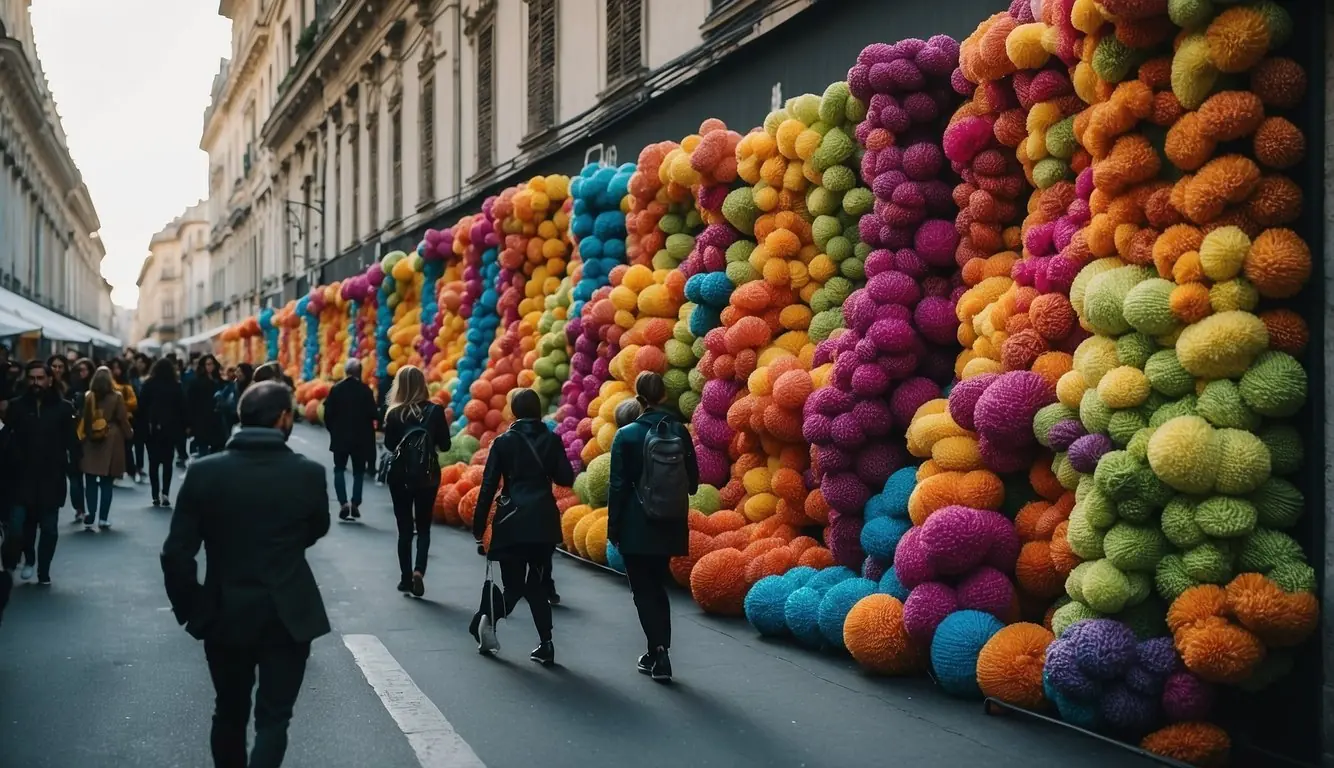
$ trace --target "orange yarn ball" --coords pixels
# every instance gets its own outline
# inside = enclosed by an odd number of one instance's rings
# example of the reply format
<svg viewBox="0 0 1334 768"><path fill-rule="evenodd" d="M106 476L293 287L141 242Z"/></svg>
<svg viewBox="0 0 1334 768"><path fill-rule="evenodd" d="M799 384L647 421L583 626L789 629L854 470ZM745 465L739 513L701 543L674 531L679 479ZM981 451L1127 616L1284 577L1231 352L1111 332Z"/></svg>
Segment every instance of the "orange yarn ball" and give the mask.
<svg viewBox="0 0 1334 768"><path fill-rule="evenodd" d="M1210 723L1189 722L1170 725L1145 737L1141 743L1141 747L1151 753L1190 764L1207 768L1227 765L1229 761L1230 741L1226 731Z"/></svg>
<svg viewBox="0 0 1334 768"><path fill-rule="evenodd" d="M744 601L748 586L745 577L745 570L749 563L745 555L740 551L728 548L715 550L700 559L690 573L690 587L692 596L705 612L716 615L737 616L742 615Z"/></svg>
<svg viewBox="0 0 1334 768"><path fill-rule="evenodd" d="M835 562L834 556L830 550L821 546L816 546L805 549L799 556L797 564L800 566L807 566L819 570L833 566Z"/></svg>
<svg viewBox="0 0 1334 768"><path fill-rule="evenodd" d="M914 673L921 668L922 657L918 649L914 646L903 625L903 606L899 600L887 594L872 594L858 601L845 617L843 629L844 644L854 659L866 670L880 675L902 675Z"/></svg>
<svg viewBox="0 0 1334 768"><path fill-rule="evenodd" d="M1270 349L1284 352L1299 358L1304 352L1309 341L1309 330L1305 321L1299 314L1289 309L1274 309L1265 311L1258 314L1268 330Z"/></svg>
<svg viewBox="0 0 1334 768"><path fill-rule="evenodd" d="M1015 576L1020 588L1030 596L1051 600L1063 594L1065 590L1065 576L1057 571L1051 556L1051 544L1046 541L1030 541L1023 545L1015 565Z"/></svg>
<svg viewBox="0 0 1334 768"><path fill-rule="evenodd" d="M1054 634L1044 627L1030 623L1017 623L1004 627L987 641L979 653L976 669L978 683L984 695L1027 709L1042 709L1046 703L1042 682L1046 649L1054 640Z"/></svg>
<svg viewBox="0 0 1334 768"><path fill-rule="evenodd" d="M1304 240L1295 232L1289 229L1276 228L1266 230L1255 239L1244 263L1244 274L1253 284L1263 298L1290 298L1299 292L1310 277L1312 269L1311 252Z"/></svg>

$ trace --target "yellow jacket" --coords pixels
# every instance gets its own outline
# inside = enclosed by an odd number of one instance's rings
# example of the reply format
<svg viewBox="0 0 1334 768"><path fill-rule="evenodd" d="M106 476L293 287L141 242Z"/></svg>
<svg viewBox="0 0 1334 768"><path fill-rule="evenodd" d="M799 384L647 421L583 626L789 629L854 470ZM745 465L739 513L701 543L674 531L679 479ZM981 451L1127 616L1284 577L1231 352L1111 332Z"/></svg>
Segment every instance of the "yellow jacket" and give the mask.
<svg viewBox="0 0 1334 768"><path fill-rule="evenodd" d="M116 389L121 395L126 407L127 411L132 417L137 408L137 398L133 386L127 383L123 384L115 384Z"/></svg>

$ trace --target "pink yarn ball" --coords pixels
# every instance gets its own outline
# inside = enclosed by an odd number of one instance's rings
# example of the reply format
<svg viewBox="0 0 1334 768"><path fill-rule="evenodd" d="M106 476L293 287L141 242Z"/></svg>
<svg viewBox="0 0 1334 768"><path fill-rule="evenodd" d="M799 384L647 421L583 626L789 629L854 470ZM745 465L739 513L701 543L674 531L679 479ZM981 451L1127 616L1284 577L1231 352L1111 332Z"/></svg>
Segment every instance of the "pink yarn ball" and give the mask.
<svg viewBox="0 0 1334 768"><path fill-rule="evenodd" d="M1008 622L1011 616L1015 594L1014 586L1003 572L989 566L981 566L961 578L956 585L956 594L960 608L978 610L991 614L1003 622Z"/></svg>
<svg viewBox="0 0 1334 768"><path fill-rule="evenodd" d="M913 588L903 606L903 620L905 631L921 647L929 647L936 629L943 620L958 608L958 601L953 589L939 582L929 581ZM896 564L896 574L902 579Z"/></svg>
<svg viewBox="0 0 1334 768"><path fill-rule="evenodd" d="M933 344L954 346L957 339L957 321L954 302L947 298L939 297L927 297L918 304L914 311L914 323L923 338Z"/></svg>
<svg viewBox="0 0 1334 768"><path fill-rule="evenodd" d="M958 244L959 236L953 223L940 219L932 219L922 223L913 239L914 250L929 265L940 268L949 268L955 265L955 251Z"/></svg>
<svg viewBox="0 0 1334 768"><path fill-rule="evenodd" d="M981 510L957 505L952 505L938 510L931 514L921 527L920 544L936 575L962 574L979 565L988 555L994 536L991 523Z"/></svg>
<svg viewBox="0 0 1334 768"><path fill-rule="evenodd" d="M858 477L870 488L882 488L890 475L905 465L906 459L905 451L895 443L879 442L867 446L856 456L855 469Z"/></svg>
<svg viewBox="0 0 1334 768"><path fill-rule="evenodd" d="M1031 371L1013 371L1002 374L990 384L977 400L974 410L974 421L979 435L996 444L998 448L1021 448L1030 444L1035 440L1032 429L1033 418L1039 410L1055 401L1055 391L1045 378Z"/></svg>
<svg viewBox="0 0 1334 768"><path fill-rule="evenodd" d="M826 500L832 508L844 514L851 514L860 515L870 495L869 488L854 474L847 472L826 474L821 485L822 490Z"/></svg>
<svg viewBox="0 0 1334 768"><path fill-rule="evenodd" d="M859 517L847 514L837 515L831 513L831 521L825 533L826 544L832 553L836 563L854 569L859 568L866 556L860 544L860 537L863 520Z"/></svg>
<svg viewBox="0 0 1334 768"><path fill-rule="evenodd" d="M893 415L894 424L899 428L904 429L910 424L912 417L923 404L940 396L940 387L934 382L924 377L913 377L902 382L895 390L890 399L890 409Z"/></svg>
<svg viewBox="0 0 1334 768"><path fill-rule="evenodd" d="M909 589L934 578L934 570L920 542L921 527L911 527L902 536L894 554L894 566L901 583Z"/></svg>
<svg viewBox="0 0 1334 768"><path fill-rule="evenodd" d="M952 419L957 425L966 430L976 431L974 416L977 402L993 381L997 379L1000 375L988 373L958 382L951 390L948 400L949 412Z"/></svg>

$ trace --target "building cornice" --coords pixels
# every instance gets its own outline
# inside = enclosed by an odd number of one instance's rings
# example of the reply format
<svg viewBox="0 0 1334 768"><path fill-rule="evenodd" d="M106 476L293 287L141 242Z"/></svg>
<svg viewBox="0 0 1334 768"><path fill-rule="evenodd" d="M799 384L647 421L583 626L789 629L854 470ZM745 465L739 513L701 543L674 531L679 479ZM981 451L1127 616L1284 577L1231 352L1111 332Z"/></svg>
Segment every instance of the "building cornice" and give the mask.
<svg viewBox="0 0 1334 768"><path fill-rule="evenodd" d="M408 6L406 0L344 0L338 11L320 30L314 49L295 65L287 86L280 95L261 131L262 142L275 150L286 138L295 132L311 105L324 100L324 84L348 67L359 68L361 63L350 56L378 27L376 21L387 8Z"/></svg>
<svg viewBox="0 0 1334 768"><path fill-rule="evenodd" d="M60 199L64 199L65 195L82 183L81 177L66 148L58 139L47 118L45 100L39 87L34 73L19 41L7 37L0 39L0 81L8 85L6 92L17 95L13 100L19 116L31 136L35 137L38 152L46 162L48 171L55 176Z"/></svg>
<svg viewBox="0 0 1334 768"><path fill-rule="evenodd" d="M229 111L237 95L241 93L255 71L259 69L259 63L266 52L269 39L269 22L265 19L252 23L244 48L239 57L239 64L231 69L217 106L217 112L225 113Z"/></svg>

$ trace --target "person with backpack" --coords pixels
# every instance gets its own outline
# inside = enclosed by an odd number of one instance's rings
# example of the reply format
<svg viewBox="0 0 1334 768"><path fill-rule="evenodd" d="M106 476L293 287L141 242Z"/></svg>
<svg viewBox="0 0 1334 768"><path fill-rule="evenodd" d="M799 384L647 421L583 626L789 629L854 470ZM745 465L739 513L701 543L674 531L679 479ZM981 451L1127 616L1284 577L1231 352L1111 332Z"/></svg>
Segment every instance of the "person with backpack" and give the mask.
<svg viewBox="0 0 1334 768"><path fill-rule="evenodd" d="M636 399L645 412L634 421L618 430L612 443L608 501L608 539L621 553L638 615L647 641L647 652L638 659L637 670L660 682L671 681L672 671L669 654L671 636L670 607L667 584L671 579L669 565L670 557L688 554L689 497L698 489L698 466L690 434L677 416L659 408L666 398L666 386L660 374L645 371L635 381Z"/></svg>
<svg viewBox="0 0 1334 768"><path fill-rule="evenodd" d="M109 516L114 490L114 481L126 472L127 448L133 435L128 409L109 368L102 365L94 374L88 391L85 395L78 431L83 446L81 468L85 478L86 513L83 521L85 530L91 531L95 522L103 530L110 527Z"/></svg>
<svg viewBox="0 0 1334 768"><path fill-rule="evenodd" d="M429 551L434 502L440 483L439 453L450 450L450 436L443 409L429 401L425 376L419 368L407 364L398 370L387 398L388 407L384 422L385 447L392 453L388 481L398 532L397 550L400 569L399 591L417 597L424 595L424 579ZM416 537L416 557L412 557L414 530Z"/></svg>
<svg viewBox="0 0 1334 768"><path fill-rule="evenodd" d="M541 400L534 390L521 389L511 392L510 408L515 420L490 446L472 526L479 552L499 564L504 592L499 605L491 606L492 593L488 584L482 605L469 626L481 653L493 653L500 648L495 632L495 622L508 616L522 598L527 600L539 638L539 646L530 653L530 660L549 666L555 662L549 582L555 545L562 540L560 514L552 489L553 484L570 487L576 479L561 442L541 420ZM489 548L481 545L490 527ZM492 503L500 491L500 498L492 515Z"/></svg>
<svg viewBox="0 0 1334 768"><path fill-rule="evenodd" d="M114 387L121 395L127 411L129 422L133 428L138 404L138 384L131 381L127 369L130 364L119 358L111 358L106 365L112 374ZM142 474L143 468L142 455L135 452L135 439L127 433L125 440L126 473L134 483L140 484L144 482Z"/></svg>
<svg viewBox="0 0 1334 768"><path fill-rule="evenodd" d="M163 357L153 364L150 375L142 382L139 400L140 421L147 452L148 473L153 507L170 507L173 449L184 436L187 418L184 392L177 379L177 368L173 361Z"/></svg>

